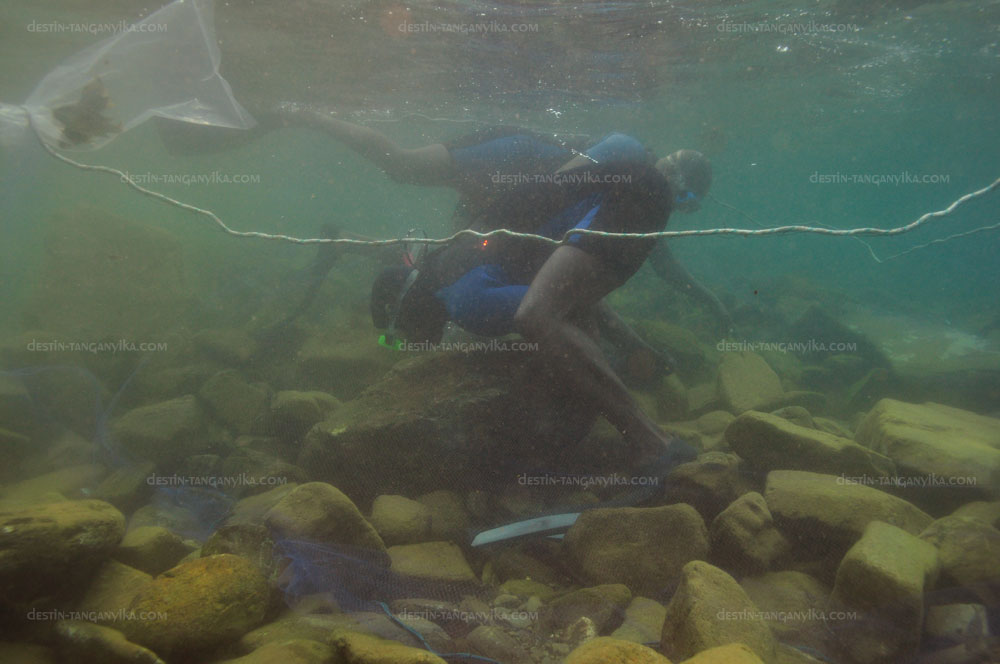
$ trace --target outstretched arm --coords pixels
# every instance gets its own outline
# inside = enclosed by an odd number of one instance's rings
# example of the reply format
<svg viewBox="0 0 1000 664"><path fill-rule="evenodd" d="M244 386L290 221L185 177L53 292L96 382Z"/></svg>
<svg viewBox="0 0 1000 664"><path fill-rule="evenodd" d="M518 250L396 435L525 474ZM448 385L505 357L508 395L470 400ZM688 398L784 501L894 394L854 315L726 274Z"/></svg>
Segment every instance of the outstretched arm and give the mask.
<svg viewBox="0 0 1000 664"><path fill-rule="evenodd" d="M315 110L292 107L280 110L280 118L284 124L318 129L332 136L362 156L371 161L393 179L400 183L433 186L444 186L450 183L455 172L450 154L443 144L434 144L412 149L399 147L383 134L373 129L348 122Z"/></svg>
<svg viewBox="0 0 1000 664"><path fill-rule="evenodd" d="M687 271L674 256L665 242L659 241L650 255L649 260L655 272L660 278L712 309L722 326L728 331L732 326L732 321L729 313L719 298Z"/></svg>

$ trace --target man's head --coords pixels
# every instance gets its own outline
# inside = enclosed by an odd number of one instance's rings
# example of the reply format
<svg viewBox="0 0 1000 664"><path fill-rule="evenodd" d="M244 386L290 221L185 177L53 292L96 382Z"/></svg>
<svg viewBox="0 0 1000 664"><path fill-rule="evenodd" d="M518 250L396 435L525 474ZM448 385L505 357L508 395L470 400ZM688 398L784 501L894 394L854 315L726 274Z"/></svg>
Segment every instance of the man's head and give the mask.
<svg viewBox="0 0 1000 664"><path fill-rule="evenodd" d="M370 301L370 310L374 326L379 329L386 329L389 335L401 337L413 342L439 342L448 319L448 315L444 305L425 288L415 269L409 266L394 266L383 269L373 284Z"/></svg>
<svg viewBox="0 0 1000 664"><path fill-rule="evenodd" d="M698 209L701 201L708 192L712 179L712 170L710 162L702 153L687 149L681 149L657 161L656 167L668 181L673 197L672 204L673 210L681 212L692 212Z"/></svg>

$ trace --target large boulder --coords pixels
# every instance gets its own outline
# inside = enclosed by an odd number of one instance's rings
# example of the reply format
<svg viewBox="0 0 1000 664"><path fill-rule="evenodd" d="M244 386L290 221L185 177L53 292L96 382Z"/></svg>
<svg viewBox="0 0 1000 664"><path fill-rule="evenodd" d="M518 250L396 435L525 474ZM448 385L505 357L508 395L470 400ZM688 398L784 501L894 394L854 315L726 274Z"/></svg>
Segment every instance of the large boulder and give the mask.
<svg viewBox="0 0 1000 664"><path fill-rule="evenodd" d="M789 552L790 544L774 524L772 516L762 495L756 492L750 492L740 497L715 518L710 527L711 558L713 562L736 573L757 573L770 569L773 564L783 559Z"/></svg>
<svg viewBox="0 0 1000 664"><path fill-rule="evenodd" d="M615 639L644 644L658 641L666 613L665 606L652 599L637 596L632 598L631 602L626 610L623 622L611 635Z"/></svg>
<svg viewBox="0 0 1000 664"><path fill-rule="evenodd" d="M920 539L937 547L942 567L941 585L945 587L958 586L965 589L968 594L988 606L997 606L1000 601L1000 530L977 518L953 515L936 520L920 533Z"/></svg>
<svg viewBox="0 0 1000 664"><path fill-rule="evenodd" d="M463 499L457 493L446 490L438 490L416 497L417 501L429 510L431 518L431 534L434 540L447 540L455 542L465 542L469 537L470 520Z"/></svg>
<svg viewBox="0 0 1000 664"><path fill-rule="evenodd" d="M424 542L426 543L393 546L388 549L392 571L403 576L427 581L467 585L475 584L477 579L459 547L451 542Z"/></svg>
<svg viewBox="0 0 1000 664"><path fill-rule="evenodd" d="M193 551L196 547L186 542L175 534L160 526L145 526L128 531L114 554L115 559L134 568L148 573L154 576L176 565L180 560Z"/></svg>
<svg viewBox="0 0 1000 664"><path fill-rule="evenodd" d="M316 640L302 639L293 639L280 642L269 643L245 656L225 660L218 664L328 664L332 661L333 653L331 646Z"/></svg>
<svg viewBox="0 0 1000 664"><path fill-rule="evenodd" d="M141 619L122 622L121 630L129 640L149 648L165 658L179 658L206 651L239 638L262 622L269 606L270 591L266 580L251 562L234 555L224 554L187 561L164 573L143 589L132 602L130 612Z"/></svg>
<svg viewBox="0 0 1000 664"><path fill-rule="evenodd" d="M731 449L747 461L750 466L762 471L779 470L801 470L830 474L844 474L850 476L886 477L893 473L894 467L890 459L850 440L800 425L776 414L749 411L742 414L728 426L725 432L725 439Z"/></svg>
<svg viewBox="0 0 1000 664"><path fill-rule="evenodd" d="M568 386L555 384L550 376L531 363L530 353L427 353L401 362L354 400L345 403L307 433L298 462L313 473L314 478L333 483L364 507L379 494L418 495L447 486L454 490L481 488L485 484L512 484L520 471L542 465L557 466L571 473L581 462L575 448L596 419L596 413L570 394Z"/></svg>
<svg viewBox="0 0 1000 664"><path fill-rule="evenodd" d="M204 414L195 395L187 395L175 399L139 407L127 412L112 423L111 432L113 438L127 457L136 460L147 460L159 465L179 462L184 458L200 451L204 445Z"/></svg>
<svg viewBox="0 0 1000 664"><path fill-rule="evenodd" d="M335 660L344 664L370 664L376 662L380 664L446 664L445 660L425 650L406 646L400 643L360 632L347 631L335 633L329 641L339 658Z"/></svg>
<svg viewBox="0 0 1000 664"><path fill-rule="evenodd" d="M8 504L28 504L45 500L55 494L59 494L66 498L82 497L85 490L99 483L107 472L103 465L88 463L59 469L9 484L0 490L0 500Z"/></svg>
<svg viewBox="0 0 1000 664"><path fill-rule="evenodd" d="M666 617L661 634L661 648L671 659L684 659L706 649L735 642L744 644L766 663L774 661L777 642L757 608L737 582L724 571L703 561L692 561L683 567L681 584L667 606Z"/></svg>
<svg viewBox="0 0 1000 664"><path fill-rule="evenodd" d="M431 512L425 505L402 496L383 495L376 498L373 505L370 521L387 545L410 544L428 540L431 532Z"/></svg>
<svg viewBox="0 0 1000 664"><path fill-rule="evenodd" d="M686 503L694 507L707 522L714 519L719 513L740 496L755 489L762 483L748 467L745 461L737 455L720 451L710 451L699 455L695 461L679 465L671 471L665 491L665 501L669 503Z"/></svg>
<svg viewBox="0 0 1000 664"><path fill-rule="evenodd" d="M923 592L933 584L939 571L938 555L934 547L900 528L874 520L867 527L862 538L848 551L839 566L830 602L831 607L838 611L853 612L849 620L840 625L836 633L840 645L849 655L851 661L861 664L887 664L910 660L915 654L919 645L924 617Z"/></svg>
<svg viewBox="0 0 1000 664"><path fill-rule="evenodd" d="M876 489L847 481L842 477L799 471L779 470L768 474L764 497L777 525L786 533L806 549L838 558L855 542L859 539L870 522L878 520L897 526L915 536L931 523L931 517L913 505L897 497Z"/></svg>
<svg viewBox="0 0 1000 664"><path fill-rule="evenodd" d="M751 351L726 353L719 366L718 381L719 394L729 410L737 415L749 410L766 410L779 406L785 397L780 379L763 358Z"/></svg>
<svg viewBox="0 0 1000 664"><path fill-rule="evenodd" d="M832 653L831 632L836 630L837 624L828 620L827 612L830 589L819 580L802 572L786 570L741 579L741 586L753 602L762 612L774 635L782 642L800 644L825 653Z"/></svg>
<svg viewBox="0 0 1000 664"><path fill-rule="evenodd" d="M60 653L66 660L82 664L166 664L154 652L127 640L121 632L112 628L80 620L62 620L56 626L57 642Z"/></svg>
<svg viewBox="0 0 1000 664"><path fill-rule="evenodd" d="M682 567L691 560L704 559L708 553L708 532L702 517L689 505L680 504L653 508L621 508L595 509L584 511L565 535L564 545L569 560L586 580L596 584L623 583L638 594L657 598L677 581Z"/></svg>
<svg viewBox="0 0 1000 664"><path fill-rule="evenodd" d="M266 420L272 397L271 391L265 384L248 382L238 371L229 369L217 373L206 381L199 391L198 395L217 419L235 434L246 434L264 431L266 427Z"/></svg>
<svg viewBox="0 0 1000 664"><path fill-rule="evenodd" d="M974 500L996 499L1000 490L1000 420L932 402L919 405L883 398L867 415L858 429L857 441L893 459L898 470L901 488L910 490L906 493L908 498L942 515L960 504Z"/></svg>
<svg viewBox="0 0 1000 664"><path fill-rule="evenodd" d="M109 560L102 565L86 587L86 591L76 608L82 612L92 612L100 617L102 614L110 619L123 609L129 607L134 599L153 579L151 575L114 560Z"/></svg>
<svg viewBox="0 0 1000 664"><path fill-rule="evenodd" d="M700 652L693 657L684 660L681 664L767 664L747 646L741 643L732 643L726 645L709 648Z"/></svg>
<svg viewBox="0 0 1000 664"><path fill-rule="evenodd" d="M94 500L52 502L16 509L0 509L0 585L3 589L1 602L16 604L63 595L76 591L112 553L125 532L125 520L122 514L110 504Z"/></svg>
<svg viewBox="0 0 1000 664"><path fill-rule="evenodd" d="M598 634L608 635L622 624L625 611L629 605L632 597L628 588L621 584L604 584L572 591L553 599L543 607L540 617L540 627L547 632L566 630L583 617L592 621Z"/></svg>
<svg viewBox="0 0 1000 664"><path fill-rule="evenodd" d="M564 661L564 664L622 664L626 662L630 664L670 664L670 660L653 650L640 644L609 637L600 637L587 641L572 651Z"/></svg>
<svg viewBox="0 0 1000 664"><path fill-rule="evenodd" d="M316 391L277 391L272 398L269 411L270 430L279 438L285 440L298 440L315 424L320 421L331 411L339 407L340 403L338 399L324 392Z"/></svg>
<svg viewBox="0 0 1000 664"><path fill-rule="evenodd" d="M350 499L336 487L320 482L311 482L296 487L281 498L265 515L264 523L278 538L308 541L354 551L385 552L385 545L373 526L368 522Z"/></svg>

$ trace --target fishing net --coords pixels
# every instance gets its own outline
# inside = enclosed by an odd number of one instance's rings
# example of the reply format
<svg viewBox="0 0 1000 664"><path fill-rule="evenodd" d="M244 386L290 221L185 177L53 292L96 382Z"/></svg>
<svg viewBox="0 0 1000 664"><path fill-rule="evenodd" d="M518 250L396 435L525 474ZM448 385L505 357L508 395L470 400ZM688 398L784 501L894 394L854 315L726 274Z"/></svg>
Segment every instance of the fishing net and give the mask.
<svg viewBox="0 0 1000 664"><path fill-rule="evenodd" d="M215 38L212 3L208 0L176 0L127 28L69 58L44 77L22 106L0 105L0 140L7 147L23 137L30 124L46 144L64 149L91 150L102 147L119 135L154 117L211 126L244 129L254 126L254 120L236 100L228 84L219 73L220 53Z"/></svg>

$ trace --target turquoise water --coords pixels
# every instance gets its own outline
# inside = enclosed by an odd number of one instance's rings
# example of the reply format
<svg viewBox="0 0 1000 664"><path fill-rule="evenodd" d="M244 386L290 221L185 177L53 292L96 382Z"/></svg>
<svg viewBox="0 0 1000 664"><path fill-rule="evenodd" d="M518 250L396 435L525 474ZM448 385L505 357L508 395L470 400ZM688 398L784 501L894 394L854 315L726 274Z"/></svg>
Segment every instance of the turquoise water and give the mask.
<svg viewBox="0 0 1000 664"><path fill-rule="evenodd" d="M280 335L264 335L302 298L316 247L226 235L203 216L143 196L107 173L85 172L55 160L27 133L18 144L0 144L0 433L11 459L0 473L0 506L11 511L61 498L106 498L131 525L162 525L195 549L225 524L264 524L263 510L246 517L238 502L264 489L145 492L118 503L100 488L111 472L150 461L159 475L198 473L233 479L247 468L303 485L311 481L337 485L354 511L394 548L374 510L377 495L422 499L439 488L459 497L466 525L415 539L451 541L485 588L473 592L453 579L425 588L394 568L371 587L397 584L397 596L366 595L344 579L382 569L385 551L355 559L354 542L308 540L308 527L274 518L266 523L290 567L267 570L274 601L264 617L215 649L166 657L169 662L211 662L242 654L234 640L303 595L331 591L344 610L389 611L376 602L413 599L432 591L455 603L493 600L510 560L469 546L474 532L569 507L624 504L630 493L582 488L535 492L509 479L536 472L602 477L631 466L622 437L577 396L558 377L551 390L517 383L534 369L517 359L506 366L492 355L395 353L377 346L368 303L372 281L395 256L358 249L339 258L306 312ZM834 229L900 227L1000 178L1000 38L1000 2L781 2L447 2L217 3L215 17L222 69L236 99L252 112L290 101L326 109L410 148L438 143L496 123L567 135L630 134L661 157L680 148L700 150L712 160L712 194L695 214L672 214L666 230L769 227L796 224ZM607 300L655 349L674 356L675 376L628 387L645 414L701 451L734 452L736 434L703 418L731 421L745 411L725 390L723 341L777 343L818 341L858 343L862 350L827 353L758 350L766 370L747 381L751 411L805 405L813 428L871 448L911 474L928 469L863 429L883 399L939 402L964 411L942 425L924 410L913 419L959 449L957 471L992 473L1000 443L1000 228L921 247L934 240L1000 223L1000 194L993 191L910 233L888 238L790 234L766 237L711 236L669 240L674 255L730 312L736 327L722 332L710 309L643 268ZM399 184L333 137L299 127L276 129L235 147L192 155L172 154L149 121L98 149L64 152L79 161L141 175L192 179L145 185L187 204L210 210L236 230L316 238L325 223L370 238L397 238L416 227L432 238L450 235L457 194L449 188ZM106 35L83 32L40 33L29 24L131 22L157 9L114 0L14 1L0 9L0 102L18 105L58 64ZM521 548L531 571L558 569L557 592L597 583L568 547L544 539ZM736 473L742 489L706 506L684 491L655 499L654 505L693 502L706 526L745 489L764 493L766 470L813 470L789 456ZM997 501L996 486L979 486L975 494L892 491L936 519L973 500ZM980 603L998 625L995 598L947 575L924 589L924 604ZM84 345L118 339L166 344L167 352L36 351L31 342L56 340ZM538 631L531 654L505 658L474 640L450 642L505 662L557 662ZM838 569L827 557L803 556L769 570L807 569L832 589ZM58 637L10 618L19 605L1 606L0 622L21 630L13 641L51 646ZM163 431L197 418L191 430L143 438L136 422L166 402L182 412L151 419ZM400 20L411 25L487 25L482 31L400 31ZM609 362L622 374L643 368L605 346ZM859 662L833 647L819 649L826 661ZM282 412L276 394L293 392L298 412ZM726 465L717 456L699 461L709 474ZM188 397L199 406L196 418L174 402ZM552 642L571 643L569 626L560 625ZM154 647L157 637L130 631L130 639ZM676 585L668 585L654 598L666 606ZM514 23L535 26L521 33L496 28ZM196 181L216 174L237 182ZM86 589L90 576L65 584Z"/></svg>

